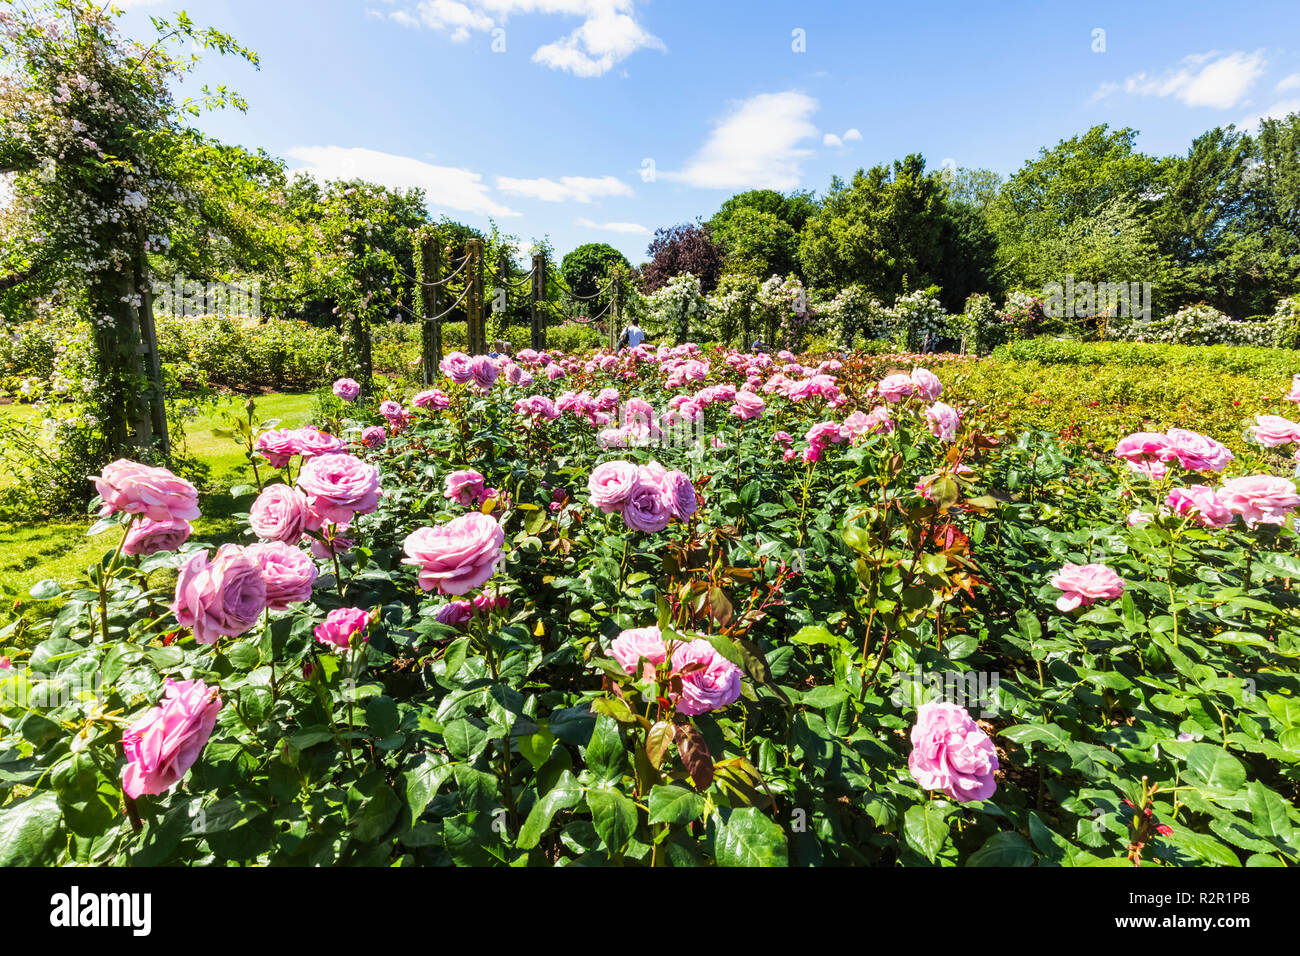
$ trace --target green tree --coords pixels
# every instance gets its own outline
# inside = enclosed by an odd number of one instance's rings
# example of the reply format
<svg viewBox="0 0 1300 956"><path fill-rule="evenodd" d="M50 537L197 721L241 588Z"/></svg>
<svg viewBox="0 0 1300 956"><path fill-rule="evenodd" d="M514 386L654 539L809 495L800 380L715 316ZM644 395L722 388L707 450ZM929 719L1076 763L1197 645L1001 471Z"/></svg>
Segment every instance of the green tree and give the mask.
<svg viewBox="0 0 1300 956"><path fill-rule="evenodd" d="M890 301L902 292L941 281L945 251L945 188L942 178L925 170L925 160L917 153L887 166L879 165L867 171L859 170L847 186L836 177L817 214L807 221L800 236L799 255L809 282L815 287L836 289L861 282L875 297Z"/></svg>
<svg viewBox="0 0 1300 956"><path fill-rule="evenodd" d="M564 281L575 295L587 297L593 296L606 286L608 273L613 266L631 272L631 267L625 255L606 243L589 243L580 246L565 255L560 265L560 272Z"/></svg>
<svg viewBox="0 0 1300 956"><path fill-rule="evenodd" d="M197 28L183 12L171 20L153 18L158 37L149 47L118 36L113 14L88 0L54 0L36 8L0 2L0 172L13 173L15 213L0 258L0 294L8 293L0 311L10 311L14 295L30 301L53 292L78 307L94 343L96 383L85 410L100 423L92 460L167 451L167 429L160 372L141 347L150 337L148 252L178 218L222 219L213 207L222 197L207 190L214 176L202 161L219 153L187 123L204 108L246 104L223 87L177 104L170 84L195 66L197 54L172 51L198 48L236 54L256 64L257 56L220 31Z"/></svg>
<svg viewBox="0 0 1300 956"><path fill-rule="evenodd" d="M989 224L997 239L999 263L1011 283L1039 289L1047 280L1063 281L1071 266L1045 255L1043 250L1066 229L1095 214L1112 199L1135 202L1139 216L1149 216L1153 205L1159 162L1134 150L1137 131L1129 128L1111 131L1103 124L1042 151L1008 179L989 208ZM1143 276L1115 276L1107 278L1137 280Z"/></svg>
<svg viewBox="0 0 1300 956"><path fill-rule="evenodd" d="M717 216L711 221L713 234L722 245L725 269L730 272L740 272L766 276L798 272L797 259L798 237L794 228L775 214L752 207L741 206L725 217Z"/></svg>

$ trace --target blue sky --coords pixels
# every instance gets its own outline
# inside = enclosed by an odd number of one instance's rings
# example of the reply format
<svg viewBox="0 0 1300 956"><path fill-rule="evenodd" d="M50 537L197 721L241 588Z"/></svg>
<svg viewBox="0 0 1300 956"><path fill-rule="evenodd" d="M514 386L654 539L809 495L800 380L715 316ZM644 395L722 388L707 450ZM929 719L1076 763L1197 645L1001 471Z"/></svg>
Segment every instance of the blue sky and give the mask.
<svg viewBox="0 0 1300 956"><path fill-rule="evenodd" d="M528 239L547 235L560 255L582 242L607 241L640 263L654 228L708 216L732 193L754 187L825 190L832 177L920 151L931 166L986 167L1006 175L1044 147L1101 122L1140 129L1139 146L1152 154L1184 152L1195 135L1218 124L1254 125L1259 116L1300 111L1300 3L1286 2L965 3L791 2L686 0L194 0L182 5L198 23L227 30L262 56L260 72L236 60L210 56L184 89L195 96L202 82L224 82L248 97L249 111L208 114L198 124L223 140L264 149L320 176L358 175L394 186L425 186L432 210L481 227L492 217L504 232ZM174 0L117 0L128 9L123 28L143 39L149 17L180 9Z"/></svg>

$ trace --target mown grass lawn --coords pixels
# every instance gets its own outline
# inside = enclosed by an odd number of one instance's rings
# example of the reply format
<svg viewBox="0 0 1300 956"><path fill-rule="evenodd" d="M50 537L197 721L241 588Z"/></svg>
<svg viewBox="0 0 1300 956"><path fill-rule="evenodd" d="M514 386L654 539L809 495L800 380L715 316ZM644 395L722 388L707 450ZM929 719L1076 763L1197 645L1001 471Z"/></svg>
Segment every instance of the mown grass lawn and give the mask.
<svg viewBox="0 0 1300 956"><path fill-rule="evenodd" d="M61 582L77 577L117 541L111 534L88 539L85 534L91 518L0 522L0 623L20 615L33 603L28 592L39 581L52 578ZM210 541L233 540L238 530L231 516L235 507L225 492L231 485L251 481L252 475L241 446L229 438L215 434L215 430L229 425L222 412L242 415L246 397L234 396L221 400L216 407L205 407L200 415L186 423L185 453L208 469L201 499L203 515L195 524L194 538ZM255 398L257 419L280 418L282 427L296 427L308 422L315 398L311 394L272 393ZM34 408L24 405L0 406L0 413L31 420L35 428L38 417ZM0 473L0 486L13 480L12 476Z"/></svg>

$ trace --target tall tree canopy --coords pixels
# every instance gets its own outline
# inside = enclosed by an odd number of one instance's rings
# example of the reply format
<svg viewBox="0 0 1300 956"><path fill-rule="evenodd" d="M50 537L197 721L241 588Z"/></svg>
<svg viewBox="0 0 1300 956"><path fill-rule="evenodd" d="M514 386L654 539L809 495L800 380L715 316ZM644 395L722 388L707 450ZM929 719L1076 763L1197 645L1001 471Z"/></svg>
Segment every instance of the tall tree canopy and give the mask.
<svg viewBox="0 0 1300 956"><path fill-rule="evenodd" d="M655 291L665 286L669 280L678 275L688 273L699 279L701 288L706 295L716 288L723 266L723 250L708 229L697 222L681 224L657 230L647 250L651 260L642 268L642 280L645 291Z"/></svg>
<svg viewBox="0 0 1300 956"><path fill-rule="evenodd" d="M631 267L625 255L606 243L589 243L577 247L566 255L561 262L560 271L564 281L575 294L586 297L595 295L605 286L610 269L616 267L630 272Z"/></svg>
<svg viewBox="0 0 1300 956"><path fill-rule="evenodd" d="M945 187L941 176L926 172L924 158L913 153L890 166L878 165L867 171L859 170L847 186L836 177L818 212L805 225L800 238L799 255L811 285L823 288L842 288L857 282L862 284L875 296L888 300L901 293L941 282L945 249L952 240L946 221Z"/></svg>

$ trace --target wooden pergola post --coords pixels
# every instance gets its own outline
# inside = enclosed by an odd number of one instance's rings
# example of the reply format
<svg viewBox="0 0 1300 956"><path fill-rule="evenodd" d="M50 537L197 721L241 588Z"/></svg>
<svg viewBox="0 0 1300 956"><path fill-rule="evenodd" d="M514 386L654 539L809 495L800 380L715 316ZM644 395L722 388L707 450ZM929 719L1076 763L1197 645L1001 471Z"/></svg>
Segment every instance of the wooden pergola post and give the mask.
<svg viewBox="0 0 1300 956"><path fill-rule="evenodd" d="M146 239L143 227L139 228L135 266L135 280L140 298L138 317L138 351L143 372L149 384L140 409L137 435L142 447L157 447L163 456L170 456L170 443L165 402L165 396L153 309L153 295L146 249Z"/></svg>
<svg viewBox="0 0 1300 956"><path fill-rule="evenodd" d="M611 275L611 301L609 309L611 317L607 323L609 327L609 345L610 349L616 349L622 328L621 315L622 296L621 275L616 268Z"/></svg>
<svg viewBox="0 0 1300 956"><path fill-rule="evenodd" d="M419 290L422 315L422 382L427 387L436 383L442 356L442 332L440 284L442 277L442 259L439 238L436 234L425 234L421 240L421 255L422 267L420 274L422 284Z"/></svg>
<svg viewBox="0 0 1300 956"><path fill-rule="evenodd" d="M467 331L467 342L468 350L471 355L485 354L487 350L484 311L484 252L482 239L474 238L467 241L466 250L471 259L467 265L469 289L466 299Z"/></svg>
<svg viewBox="0 0 1300 956"><path fill-rule="evenodd" d="M532 264L531 327L530 344L532 349L540 351L545 349L545 332L541 304L546 299L546 260L544 254L538 253L533 256Z"/></svg>

